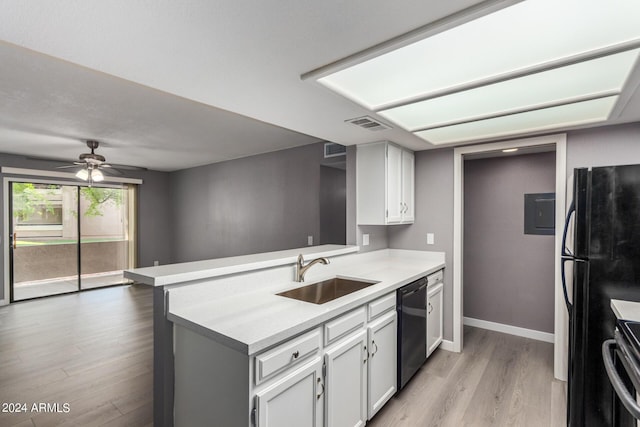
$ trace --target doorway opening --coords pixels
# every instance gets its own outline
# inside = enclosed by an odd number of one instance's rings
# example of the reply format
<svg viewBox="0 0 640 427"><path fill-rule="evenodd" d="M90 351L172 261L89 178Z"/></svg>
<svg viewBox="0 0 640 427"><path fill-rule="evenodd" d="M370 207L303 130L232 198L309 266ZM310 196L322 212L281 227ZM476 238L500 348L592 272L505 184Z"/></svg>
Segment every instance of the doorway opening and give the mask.
<svg viewBox="0 0 640 427"><path fill-rule="evenodd" d="M320 210L319 214L320 220L320 235L319 244L346 244L346 164L342 163L320 166Z"/></svg>
<svg viewBox="0 0 640 427"><path fill-rule="evenodd" d="M453 341L452 350L462 352L463 344L463 298L464 232L464 156L495 152L507 149L555 145L555 201L555 224L563 224L566 206L566 134L557 134L530 138L454 148L454 225L453 270ZM554 375L557 379L566 380L567 366L566 361L567 324L568 322L561 283L560 266L562 238L562 227L556 227L554 237L554 332L553 336L554 348Z"/></svg>
<svg viewBox="0 0 640 427"><path fill-rule="evenodd" d="M554 313L554 228L561 225L554 224L555 186L555 145L520 149L505 153L501 151L464 156L464 178L463 285L465 297L463 311L464 324L553 343Z"/></svg>
<svg viewBox="0 0 640 427"><path fill-rule="evenodd" d="M8 184L9 254L9 280L10 302L13 302L122 284L131 282L123 277L123 270L135 267L135 193L133 185L105 186L82 186L30 180L10 180Z"/></svg>

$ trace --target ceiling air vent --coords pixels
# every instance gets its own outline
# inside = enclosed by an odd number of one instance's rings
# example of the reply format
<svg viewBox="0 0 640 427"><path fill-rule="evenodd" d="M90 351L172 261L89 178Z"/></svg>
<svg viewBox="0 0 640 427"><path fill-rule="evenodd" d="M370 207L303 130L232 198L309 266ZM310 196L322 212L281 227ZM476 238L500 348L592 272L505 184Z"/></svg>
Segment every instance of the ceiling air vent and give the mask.
<svg viewBox="0 0 640 427"><path fill-rule="evenodd" d="M390 126L384 124L368 116L361 117L347 120L345 121L347 122L372 131L377 131L381 130L390 129Z"/></svg>
<svg viewBox="0 0 640 427"><path fill-rule="evenodd" d="M346 155L346 146L340 144L334 143L325 143L324 146L324 158L342 156Z"/></svg>

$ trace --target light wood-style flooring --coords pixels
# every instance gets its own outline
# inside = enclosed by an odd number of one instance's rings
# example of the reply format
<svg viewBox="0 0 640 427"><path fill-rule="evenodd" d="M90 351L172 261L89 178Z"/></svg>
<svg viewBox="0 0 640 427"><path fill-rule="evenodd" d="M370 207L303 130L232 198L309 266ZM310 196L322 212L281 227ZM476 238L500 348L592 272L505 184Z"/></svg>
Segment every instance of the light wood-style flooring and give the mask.
<svg viewBox="0 0 640 427"><path fill-rule="evenodd" d="M566 383L553 379L553 345L547 343L471 327L464 327L464 350L460 354L436 350L417 374L402 391L388 402L367 426L374 427L403 427L470 426L474 427L495 426L533 427L566 426Z"/></svg>
<svg viewBox="0 0 640 427"><path fill-rule="evenodd" d="M15 413L0 412L0 426L128 426L143 427L152 425L152 293L150 288L139 285L109 288L18 303L0 308L0 405L7 403L27 404L27 412ZM52 404L44 412L32 411L34 404ZM69 413L54 411L63 409L66 402L69 406Z"/></svg>
<svg viewBox="0 0 640 427"><path fill-rule="evenodd" d="M103 289L19 303L0 308L0 402L27 403L27 413L0 413L0 426L126 426L143 427L152 426L152 293L148 287L136 285ZM465 327L465 350L460 354L437 350L401 393L395 397L367 425L372 427L487 426L565 426L565 383L553 379L553 348L551 344L474 328ZM70 404L69 413L31 412L33 403Z"/></svg>

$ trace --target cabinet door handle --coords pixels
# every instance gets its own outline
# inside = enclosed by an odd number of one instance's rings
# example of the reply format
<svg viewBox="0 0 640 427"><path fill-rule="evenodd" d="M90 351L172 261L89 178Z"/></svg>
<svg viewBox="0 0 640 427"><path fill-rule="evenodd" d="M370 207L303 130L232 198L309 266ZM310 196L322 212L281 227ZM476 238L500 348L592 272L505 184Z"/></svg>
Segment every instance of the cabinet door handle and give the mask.
<svg viewBox="0 0 640 427"><path fill-rule="evenodd" d="M367 360L369 356L369 354L367 350L367 346L365 345L364 347L365 357L363 361L363 364L366 364Z"/></svg>
<svg viewBox="0 0 640 427"><path fill-rule="evenodd" d="M317 378L317 385L322 387L322 389L317 395L317 399L321 399L319 398L323 395L325 390L324 385L321 381L321 378Z"/></svg>
<svg viewBox="0 0 640 427"><path fill-rule="evenodd" d="M377 353L378 349L377 344L372 339L372 346L375 346L375 351L372 351L371 356L372 357Z"/></svg>
<svg viewBox="0 0 640 427"><path fill-rule="evenodd" d="M299 356L299 351L297 350L293 353L292 354L293 359L297 359Z"/></svg>

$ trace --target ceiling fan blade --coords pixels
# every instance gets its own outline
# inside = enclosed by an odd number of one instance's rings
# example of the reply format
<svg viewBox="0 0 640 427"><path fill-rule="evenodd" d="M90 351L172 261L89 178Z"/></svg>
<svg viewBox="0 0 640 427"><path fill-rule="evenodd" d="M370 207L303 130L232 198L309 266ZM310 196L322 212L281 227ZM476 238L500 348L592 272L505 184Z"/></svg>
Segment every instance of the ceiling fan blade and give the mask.
<svg viewBox="0 0 640 427"><path fill-rule="evenodd" d="M78 168L78 165L74 165L57 166L56 169L60 169L73 168Z"/></svg>
<svg viewBox="0 0 640 427"><path fill-rule="evenodd" d="M24 158L28 160L45 162L62 163L69 163L71 162L67 159L60 159L48 158L32 156L25 156Z"/></svg>
<svg viewBox="0 0 640 427"><path fill-rule="evenodd" d="M40 161L52 162L57 163L65 163L65 165L56 167L57 168L87 167L88 161L73 161L73 165L69 165L70 161L66 160L38 157L27 156L26 159ZM120 164L108 163L104 163L100 162L99 168L104 168L105 172L108 169L113 171L114 168L120 170L116 174L120 173L121 175L123 170L127 171L145 171L149 170L145 167L136 166Z"/></svg>
<svg viewBox="0 0 640 427"><path fill-rule="evenodd" d="M145 167L135 166L130 165L116 164L110 163L110 167L124 170L139 171L145 171L149 170Z"/></svg>
<svg viewBox="0 0 640 427"><path fill-rule="evenodd" d="M124 173L117 169L110 166L111 167L105 168L103 170L102 165L99 169L103 172L110 175L124 175Z"/></svg>

